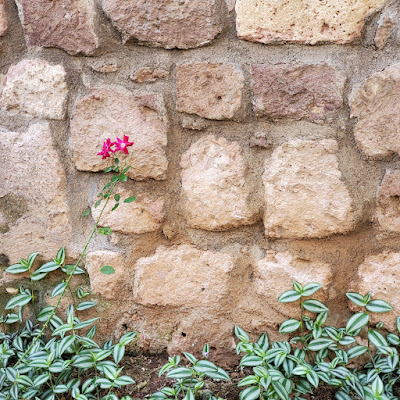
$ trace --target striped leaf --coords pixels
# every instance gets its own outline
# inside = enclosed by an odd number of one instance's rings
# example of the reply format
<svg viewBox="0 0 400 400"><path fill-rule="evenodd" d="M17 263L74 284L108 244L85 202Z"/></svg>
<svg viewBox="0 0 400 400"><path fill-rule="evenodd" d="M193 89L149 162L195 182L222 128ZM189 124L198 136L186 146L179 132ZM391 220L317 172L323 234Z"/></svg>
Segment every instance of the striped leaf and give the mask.
<svg viewBox="0 0 400 400"><path fill-rule="evenodd" d="M346 325L346 331L351 334L352 333L356 332L368 324L369 320L369 314L367 313L361 312L355 314L351 316Z"/></svg>
<svg viewBox="0 0 400 400"><path fill-rule="evenodd" d="M122 344L119 344L114 347L113 354L114 359L117 364L121 361L125 353L125 346L122 342Z"/></svg>
<svg viewBox="0 0 400 400"><path fill-rule="evenodd" d="M53 306L49 306L42 309L39 314L37 319L39 320L37 321L45 322L51 314L53 312L54 308Z"/></svg>
<svg viewBox="0 0 400 400"><path fill-rule="evenodd" d="M396 346L400 344L400 340L399 336L392 333L389 333L386 338L389 343Z"/></svg>
<svg viewBox="0 0 400 400"><path fill-rule="evenodd" d="M18 306L21 307L25 305L31 301L32 296L25 293L22 293L10 299L5 308L6 310L11 309L12 309Z"/></svg>
<svg viewBox="0 0 400 400"><path fill-rule="evenodd" d="M294 319L288 319L282 323L279 329L279 332L282 333L290 333L295 331L300 328L301 323L298 321Z"/></svg>
<svg viewBox="0 0 400 400"><path fill-rule="evenodd" d="M75 340L75 336L73 335L69 336L64 337L60 343L59 350L58 348L59 353L59 357L60 356L73 344Z"/></svg>
<svg viewBox="0 0 400 400"><path fill-rule="evenodd" d="M123 386L131 384L134 384L135 382L130 376L124 375L119 377L115 380L115 384Z"/></svg>
<svg viewBox="0 0 400 400"><path fill-rule="evenodd" d="M219 367L218 367L217 371L212 371L204 372L206 373L204 374L213 379L220 380L226 380L230 381L229 375L228 375L226 371Z"/></svg>
<svg viewBox="0 0 400 400"><path fill-rule="evenodd" d="M97 302L93 301L86 301L79 303L77 307L76 308L77 311L81 311L89 309L97 305Z"/></svg>
<svg viewBox="0 0 400 400"><path fill-rule="evenodd" d="M302 296L305 297L310 296L316 292L316 291L322 287L322 285L317 283L310 283L306 285L305 285L303 289Z"/></svg>
<svg viewBox="0 0 400 400"><path fill-rule="evenodd" d="M18 263L19 264L14 264L10 266L5 271L11 274L17 274L25 272L29 270L29 266Z"/></svg>
<svg viewBox="0 0 400 400"><path fill-rule="evenodd" d="M36 273L48 273L53 271L59 268L60 265L56 262L55 261L51 261L47 263L46 263L39 268L39 269L34 272Z"/></svg>
<svg viewBox="0 0 400 400"><path fill-rule="evenodd" d="M250 339L246 332L242 329L239 326L235 325L234 332L236 336L240 341L249 343L250 341Z"/></svg>
<svg viewBox="0 0 400 400"><path fill-rule="evenodd" d="M347 355L349 359L355 358L365 353L365 352L369 349L365 346L358 345L351 348L347 351Z"/></svg>
<svg viewBox="0 0 400 400"><path fill-rule="evenodd" d="M182 379L191 377L193 374L192 370L188 368L184 367L179 367L171 370L167 373L166 377L172 379Z"/></svg>
<svg viewBox="0 0 400 400"><path fill-rule="evenodd" d="M342 391L338 391L335 395L335 398L338 400L352 400L352 399L346 392Z"/></svg>
<svg viewBox="0 0 400 400"><path fill-rule="evenodd" d="M375 393L376 397L377 397L383 392L384 388L383 382L382 381L379 376L377 376L372 383L371 386L372 391Z"/></svg>
<svg viewBox="0 0 400 400"><path fill-rule="evenodd" d="M279 297L278 301L281 303L287 303L296 301L300 299L301 298L301 294L294 290L290 290L285 292Z"/></svg>
<svg viewBox="0 0 400 400"><path fill-rule="evenodd" d="M380 313L392 311L393 309L386 301L382 300L371 300L366 306L367 310L371 312Z"/></svg>
<svg viewBox="0 0 400 400"><path fill-rule="evenodd" d="M318 375L315 371L311 370L306 375L307 380L316 388L317 388L319 383L319 379Z"/></svg>
<svg viewBox="0 0 400 400"><path fill-rule="evenodd" d="M55 297L61 295L63 292L66 286L66 283L64 282L62 282L59 284L53 289L51 297Z"/></svg>
<svg viewBox="0 0 400 400"><path fill-rule="evenodd" d="M95 321L99 319L99 317L95 317L97 318L88 319L90 320L83 321L74 325L74 329L81 329L86 327L90 325L95 322Z"/></svg>
<svg viewBox="0 0 400 400"><path fill-rule="evenodd" d="M303 290L303 286L298 282L294 280L292 281L293 283L293 287L295 291L301 294L302 294Z"/></svg>
<svg viewBox="0 0 400 400"><path fill-rule="evenodd" d="M240 366L252 366L250 367L258 366L263 364L263 358L260 357L255 355L246 355L241 359L240 364Z"/></svg>
<svg viewBox="0 0 400 400"><path fill-rule="evenodd" d="M260 387L256 386L252 386L243 390L240 394L240 400L253 400L257 399L260 395Z"/></svg>
<svg viewBox="0 0 400 400"><path fill-rule="evenodd" d="M258 384L260 377L254 375L250 375L244 378L239 382L237 386L240 387L249 385Z"/></svg>
<svg viewBox="0 0 400 400"><path fill-rule="evenodd" d="M334 343L334 341L330 339L320 337L320 338L312 340L310 342L308 346L309 350L314 351L319 351L329 347L330 345Z"/></svg>
<svg viewBox="0 0 400 400"><path fill-rule="evenodd" d="M325 304L324 305L321 301L313 299L308 300L304 301L303 305L306 310L311 312L313 313L317 313L326 312L329 310L328 309Z"/></svg>
<svg viewBox="0 0 400 400"><path fill-rule="evenodd" d="M285 400L289 400L289 394L286 390L284 386L278 381L272 381L272 385L277 395L278 395L280 399Z"/></svg>
<svg viewBox="0 0 400 400"><path fill-rule="evenodd" d="M352 302L358 306L362 306L362 307L366 306L367 302L366 302L361 294L352 292L348 292L350 293L346 293L346 295Z"/></svg>
<svg viewBox="0 0 400 400"><path fill-rule="evenodd" d="M388 344L385 338L382 334L375 330L370 329L368 332L368 340L376 347L384 346L388 346Z"/></svg>
<svg viewBox="0 0 400 400"><path fill-rule="evenodd" d="M257 341L257 343L261 348L263 351L267 351L269 346L269 339L266 333L263 333L259 338Z"/></svg>
<svg viewBox="0 0 400 400"><path fill-rule="evenodd" d="M213 372L218 370L218 368L215 364L210 361L206 360L198 360L193 368L199 373Z"/></svg>

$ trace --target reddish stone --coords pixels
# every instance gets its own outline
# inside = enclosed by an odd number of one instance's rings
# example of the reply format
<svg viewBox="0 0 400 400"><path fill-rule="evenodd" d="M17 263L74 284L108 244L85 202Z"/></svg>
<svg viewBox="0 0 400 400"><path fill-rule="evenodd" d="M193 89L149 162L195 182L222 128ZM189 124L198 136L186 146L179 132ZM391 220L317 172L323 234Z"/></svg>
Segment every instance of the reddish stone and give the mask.
<svg viewBox="0 0 400 400"><path fill-rule="evenodd" d="M252 69L252 86L254 98L253 103L255 112L258 117L267 117L273 119L291 118L296 120L305 119L315 122L323 121L333 112L342 107L343 103L342 94L343 80L338 77L334 69L326 64L308 65L280 64L276 65L260 64L253 64Z"/></svg>
<svg viewBox="0 0 400 400"><path fill-rule="evenodd" d="M27 42L29 46L52 47L58 47L66 51L70 54L75 55L80 53L89 55L93 53L98 46L98 39L94 31L94 16L95 10L93 0L55 0L51 1L47 0L16 0L19 11L19 15L25 32Z"/></svg>
<svg viewBox="0 0 400 400"><path fill-rule="evenodd" d="M8 24L6 16L5 4L5 0L0 0L0 36L2 36L5 32L7 30Z"/></svg>
<svg viewBox="0 0 400 400"><path fill-rule="evenodd" d="M138 69L135 73L131 75L131 78L134 82L139 83L149 83L154 82L160 79L166 78L169 74L167 70L159 68L154 68L144 67L139 69Z"/></svg>
<svg viewBox="0 0 400 400"><path fill-rule="evenodd" d="M221 30L215 0L192 0L188 1L174 0L103 0L103 9L113 23L122 33L124 43L132 38L150 46L163 47L168 49L177 48L185 49L198 47L209 43Z"/></svg>

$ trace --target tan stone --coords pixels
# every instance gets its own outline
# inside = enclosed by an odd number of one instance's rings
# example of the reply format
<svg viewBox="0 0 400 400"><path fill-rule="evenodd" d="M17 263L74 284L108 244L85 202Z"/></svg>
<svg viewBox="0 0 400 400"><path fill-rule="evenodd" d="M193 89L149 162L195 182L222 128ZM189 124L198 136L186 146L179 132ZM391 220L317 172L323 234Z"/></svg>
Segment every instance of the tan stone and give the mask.
<svg viewBox="0 0 400 400"><path fill-rule="evenodd" d="M301 140L295 140L287 142L276 149L270 159L265 160L265 171L263 177L265 189L265 200L266 208L264 218L265 233L267 237L278 238L314 238L325 237L335 233L344 233L353 229L355 224L352 203L348 190L342 179L342 175L339 169L336 153L338 149L337 142L331 139L319 140L321 141Z"/></svg>
<svg viewBox="0 0 400 400"><path fill-rule="evenodd" d="M53 47L58 47L73 55L80 54L91 55L98 46L98 38L95 32L95 6L93 0L65 0L59 1L37 0L33 1L27 0L16 0L20 17L28 45L30 46Z"/></svg>
<svg viewBox="0 0 400 400"><path fill-rule="evenodd" d="M375 46L380 50L382 50L387 44L396 24L395 20L389 16L385 16L385 17L380 19L376 33L374 39Z"/></svg>
<svg viewBox="0 0 400 400"><path fill-rule="evenodd" d="M131 76L131 78L134 82L139 83L149 83L154 82L160 79L164 79L164 78L168 77L169 73L166 69L159 68L142 67L135 71Z"/></svg>
<svg viewBox="0 0 400 400"><path fill-rule="evenodd" d="M296 119L307 119L314 122L320 122L325 120L335 111L343 107L343 100L342 96L344 80L336 72L333 68L325 64L308 65L304 64L280 64L276 65L260 64L252 64L252 86L254 111L258 117L267 117L274 120L285 118Z"/></svg>
<svg viewBox="0 0 400 400"><path fill-rule="evenodd" d="M194 143L182 157L181 163L182 171L182 197L185 216L190 227L208 230L224 230L243 225L248 225L256 222L256 214L249 206L247 201L250 193L244 176L245 168L238 142L229 142L224 138L217 138L211 135L205 137Z"/></svg>
<svg viewBox="0 0 400 400"><path fill-rule="evenodd" d="M376 221L381 229L392 232L400 232L400 170L387 170L378 191L377 198Z"/></svg>
<svg viewBox="0 0 400 400"><path fill-rule="evenodd" d="M189 130L196 131L201 131L206 129L209 127L211 122L198 116L194 115L189 115L183 114L181 120L181 124L182 128Z"/></svg>
<svg viewBox="0 0 400 400"><path fill-rule="evenodd" d="M161 197L153 201L145 195L137 195L137 199L129 204L123 202L126 198L135 196L135 193L123 189L119 189L120 199L118 208L113 211L112 210L116 203L114 199L110 200L103 213L99 225L104 227L108 226L114 231L128 234L133 233L140 234L155 231L161 229L162 223L165 217L164 212L164 201ZM92 217L97 220L103 205L101 205L96 208L93 204L92 209Z"/></svg>
<svg viewBox="0 0 400 400"><path fill-rule="evenodd" d="M128 165L133 166L127 175L133 179L142 180L151 178L159 180L165 179L168 163L165 152L165 147L167 143L167 123L161 98L157 95L151 94L134 94L122 87L114 86L92 88L88 95L78 98L71 120L71 133L70 144L75 165L79 170L90 171L100 171L112 164L111 158L104 160L96 154L101 150L104 141L109 138L113 141L126 135L135 142L131 148L135 154L127 157Z"/></svg>
<svg viewBox="0 0 400 400"><path fill-rule="evenodd" d="M2 85L1 106L4 109L11 112L17 112L39 118L58 119L64 119L68 92L67 86L65 81L66 75L65 71L62 65L52 65L41 59L23 59L17 64L10 67Z"/></svg>
<svg viewBox="0 0 400 400"><path fill-rule="evenodd" d="M91 69L96 72L107 74L117 72L119 68L118 62L97 60L96 61L90 64Z"/></svg>
<svg viewBox="0 0 400 400"><path fill-rule="evenodd" d="M227 294L230 275L234 265L234 261L230 255L219 252L201 250L193 246L184 244L174 247L159 247L153 256L139 259L135 266L134 293L135 301L146 306L173 307L184 307L191 308L216 306Z"/></svg>
<svg viewBox="0 0 400 400"><path fill-rule="evenodd" d="M368 256L360 266L358 272L358 284L354 290L364 295L371 291L372 299L378 299L387 301L393 308L393 312L379 313L371 313L371 322L374 324L380 321L385 322L385 328L393 330L395 326L396 317L400 315L400 300L398 294L398 290L400 283L400 272L399 268L400 260L400 253L385 252L376 255Z"/></svg>
<svg viewBox="0 0 400 400"><path fill-rule="evenodd" d="M133 38L144 44L157 47L163 47L169 49L176 48L185 49L198 47L210 43L222 29L217 13L216 0L191 0L190 2L177 0L133 0L129 1L121 0L103 0L103 9L113 23L122 32L123 42Z"/></svg>
<svg viewBox="0 0 400 400"><path fill-rule="evenodd" d="M232 12L235 8L236 0L225 0L227 6L228 12Z"/></svg>
<svg viewBox="0 0 400 400"><path fill-rule="evenodd" d="M323 42L332 42L338 44L350 43L355 39L360 37L366 18L378 10L385 4L387 0L351 0L347 1L337 0L286 0L278 2L270 0L236 0L236 25L238 37L242 39L264 43L289 42L308 44L315 44Z"/></svg>
<svg viewBox="0 0 400 400"><path fill-rule="evenodd" d="M394 153L400 153L400 115L399 111L400 97L400 64L395 64L380 72L375 73L365 80L357 89L353 90L350 100L351 112L351 117L356 117L357 121L354 133L357 144L361 151L372 158L383 158L389 156Z"/></svg>
<svg viewBox="0 0 400 400"><path fill-rule="evenodd" d="M103 250L90 252L86 256L85 266L90 278L90 284L92 292L108 299L113 300L120 298L121 296L126 297L129 293L131 279L129 279L129 272L126 267L124 258L122 254L118 252ZM110 266L115 269L115 273L108 275L101 272L102 266Z"/></svg>
<svg viewBox="0 0 400 400"><path fill-rule="evenodd" d="M2 162L2 168L0 176L0 210L7 220L9 230L0 235L0 254L4 254L9 258L11 263L17 262L20 257L26 258L31 252L39 251L43 258L50 259L55 257L59 248L64 245L69 246L71 238L71 228L69 224L65 173L59 156L54 146L51 132L47 123L38 123L30 126L26 132L1 132L0 151L0 158Z"/></svg>
<svg viewBox="0 0 400 400"><path fill-rule="evenodd" d="M239 110L242 103L242 93L244 85L244 79L242 71L235 64L221 63L190 63L177 66L176 81L177 79L177 110L191 114L196 114L205 118L221 120L222 119L232 119Z"/></svg>
<svg viewBox="0 0 400 400"><path fill-rule="evenodd" d="M5 31L6 32L8 25L6 12L5 7L5 0L0 0L0 36L4 35Z"/></svg>

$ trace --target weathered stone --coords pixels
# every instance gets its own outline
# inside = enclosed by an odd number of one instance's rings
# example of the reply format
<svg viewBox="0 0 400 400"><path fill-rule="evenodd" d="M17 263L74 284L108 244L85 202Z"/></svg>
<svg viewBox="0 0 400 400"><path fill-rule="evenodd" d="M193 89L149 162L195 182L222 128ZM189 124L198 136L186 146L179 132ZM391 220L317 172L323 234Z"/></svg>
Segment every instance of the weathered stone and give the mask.
<svg viewBox="0 0 400 400"><path fill-rule="evenodd" d="M377 30L375 35L374 42L377 48L381 50L386 46L396 24L394 19L389 16L385 16L385 17L380 19Z"/></svg>
<svg viewBox="0 0 400 400"><path fill-rule="evenodd" d="M259 132L257 133L256 133L250 138L249 143L250 147L256 147L271 148L272 146L272 142L269 140L267 138L264 133L260 132Z"/></svg>
<svg viewBox="0 0 400 400"><path fill-rule="evenodd" d="M109 61L96 60L96 61L90 64L90 66L93 71L106 74L111 73L117 72L119 68L119 66L117 62Z"/></svg>
<svg viewBox="0 0 400 400"><path fill-rule="evenodd" d="M266 159L263 180L265 187L265 198L266 208L264 218L265 233L267 237L280 238L316 238L328 236L335 233L344 233L353 229L355 224L352 203L347 187L341 179L342 175L339 169L336 153L338 149L337 141L330 139L320 141L302 140L295 140L287 142L276 149L270 159Z"/></svg>
<svg viewBox="0 0 400 400"><path fill-rule="evenodd" d="M361 36L361 32L367 17L378 10L385 4L386 0L351 0L343 2L342 0L287 0L279 2L268 0L236 0L236 25L238 37L242 39L264 43L289 42L307 44L315 44L323 42L332 42L338 44L350 43Z"/></svg>
<svg viewBox="0 0 400 400"><path fill-rule="evenodd" d="M143 68L140 68L131 75L131 78L134 82L139 83L149 83L157 81L157 80L166 78L169 74L167 70L160 68L141 67Z"/></svg>
<svg viewBox="0 0 400 400"><path fill-rule="evenodd" d="M71 228L69 224L65 173L59 156L53 145L53 140L48 123L33 124L26 132L1 132L0 155L2 166L0 177L0 210L7 221L9 230L0 235L0 254L4 254L9 258L11 263L17 262L20 257L27 257L31 252L39 251L42 257L49 259L54 258L59 248L64 245L69 246L71 238Z"/></svg>
<svg viewBox="0 0 400 400"><path fill-rule="evenodd" d="M138 195L136 200L130 203L123 202L126 198L135 196L135 193L125 190L119 190L120 198L120 204L116 210L112 211L112 208L116 205L116 200L110 200L100 220L100 226L109 226L114 231L127 234L134 233L138 234L155 231L161 228L165 216L163 211L164 205L164 201L161 197L156 200L152 200L146 196ZM101 207L92 206L92 215L95 220L100 216Z"/></svg>
<svg viewBox="0 0 400 400"><path fill-rule="evenodd" d="M225 253L201 250L193 246L185 244L169 248L163 246L159 247L153 256L139 259L135 265L134 296L137 303L149 306L155 306L186 307L190 308L215 306L227 295L230 274L234 266L233 258Z"/></svg>
<svg viewBox="0 0 400 400"><path fill-rule="evenodd" d="M114 141L116 137L129 136L135 143L132 148L134 155L128 157L128 164L132 166L127 175L133 179L142 180L152 178L159 180L165 179L168 163L164 149L167 144L167 127L162 100L158 95L148 94L141 94L135 95L122 87L110 86L90 89L89 95L78 98L71 120L71 137L70 142L76 167L80 170L89 171L100 171L113 164L109 159L103 160L100 156L96 155L101 149L103 142L108 138Z"/></svg>
<svg viewBox="0 0 400 400"><path fill-rule="evenodd" d="M64 119L68 90L65 80L66 74L62 65L52 65L41 59L24 59L17 64L10 67L2 85L1 106L8 111L13 112L17 112L40 118L57 119Z"/></svg>
<svg viewBox="0 0 400 400"><path fill-rule="evenodd" d="M377 200L376 219L380 227L384 230L392 232L400 232L400 170L392 170L394 171L387 170L377 194Z"/></svg>
<svg viewBox="0 0 400 400"><path fill-rule="evenodd" d="M5 7L5 0L0 0L0 36L4 35L4 34L7 29L8 25Z"/></svg>
<svg viewBox="0 0 400 400"><path fill-rule="evenodd" d="M254 97L253 102L255 114L259 117L267 117L273 119L291 118L296 120L307 119L314 122L324 121L333 112L341 108L343 104L342 92L343 88L343 79L337 75L333 68L325 64L308 65L304 64L280 64L276 65L260 64L253 64L252 69L252 88Z"/></svg>
<svg viewBox="0 0 400 400"><path fill-rule="evenodd" d="M228 12L232 12L235 8L236 0L225 0L227 6Z"/></svg>
<svg viewBox="0 0 400 400"><path fill-rule="evenodd" d="M207 129L210 125L210 121L202 118L195 115L187 115L183 114L181 118L181 124L182 128L190 130L199 131L201 131Z"/></svg>
<svg viewBox="0 0 400 400"><path fill-rule="evenodd" d="M132 0L128 2L124 0L103 0L103 9L113 23L122 33L124 43L132 38L150 46L163 47L169 49L176 48L185 49L198 47L207 44L212 41L222 29L217 13L216 0L192 0L188 2L183 2L179 0Z"/></svg>
<svg viewBox="0 0 400 400"><path fill-rule="evenodd" d="M400 64L395 64L380 72L374 74L367 78L361 86L353 91L350 99L351 113L351 117L357 117L357 122L354 133L357 144L361 151L372 158L383 158L389 156L394 153L400 153L400 115L398 105L400 102Z"/></svg>
<svg viewBox="0 0 400 400"><path fill-rule="evenodd" d="M235 64L221 63L194 63L192 64L185 64L177 66L177 110L191 114L196 114L205 118L221 120L233 118L240 108L242 103L242 94L244 83L244 79L242 71Z"/></svg>
<svg viewBox="0 0 400 400"><path fill-rule="evenodd" d="M86 259L85 266L90 278L90 284L92 292L98 294L108 299L113 300L120 298L122 296L126 296L129 292L129 284L131 280L128 279L129 273L125 265L125 261L123 255L117 252L104 250L102 251L95 251L87 254ZM104 274L100 271L103 266L110 266L115 269L115 273L108 275Z"/></svg>
<svg viewBox="0 0 400 400"><path fill-rule="evenodd" d="M73 55L80 54L91 55L98 46L98 40L95 30L95 6L93 0L65 0L59 1L37 0L33 1L27 0L16 0L20 17L24 30L28 46L53 47L58 47Z"/></svg>
<svg viewBox="0 0 400 400"><path fill-rule="evenodd" d="M244 174L245 168L240 151L240 145L236 142L229 142L224 138L216 138L210 135L202 138L190 147L188 151L182 156L181 164L182 170L182 194L185 216L190 227L208 230L224 230L243 225L248 225L255 222L255 214L248 205L249 189L246 183Z"/></svg>
<svg viewBox="0 0 400 400"><path fill-rule="evenodd" d="M385 322L385 328L393 330L395 326L396 317L400 315L400 300L398 294L398 290L400 283L400 272L399 268L400 260L400 253L395 253L385 252L377 255L368 256L360 266L358 272L358 283L354 290L364 295L371 291L372 299L378 299L387 301L393 307L393 311L382 313L371 313L371 323L374 324L380 321Z"/></svg>

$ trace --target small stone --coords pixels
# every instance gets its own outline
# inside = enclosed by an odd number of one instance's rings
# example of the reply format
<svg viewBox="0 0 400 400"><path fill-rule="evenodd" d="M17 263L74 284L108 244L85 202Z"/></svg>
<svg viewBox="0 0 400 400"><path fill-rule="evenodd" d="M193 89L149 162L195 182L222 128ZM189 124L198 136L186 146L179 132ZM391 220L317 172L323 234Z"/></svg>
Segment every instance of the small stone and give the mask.
<svg viewBox="0 0 400 400"><path fill-rule="evenodd" d="M3 36L5 32L7 29L8 25L5 7L5 0L0 0L0 36Z"/></svg>
<svg viewBox="0 0 400 400"><path fill-rule="evenodd" d="M256 221L256 213L251 210L247 202L250 192L245 179L245 167L238 142L229 142L223 138L216 138L210 135L205 137L194 143L182 157L181 163L182 171L182 196L184 212L189 227L214 231L225 230L244 225L250 225Z"/></svg>
<svg viewBox="0 0 400 400"><path fill-rule="evenodd" d="M230 275L234 265L232 257L225 253L201 250L191 245L184 244L174 247L159 247L153 256L139 259L135 265L134 296L137 303L148 306L168 307L182 307L195 308L200 306L213 307L221 301L227 295Z"/></svg>
<svg viewBox="0 0 400 400"><path fill-rule="evenodd" d="M192 63L188 64L178 65L176 78L177 82L177 111L195 114L205 118L219 120L226 119L232 119L242 106L242 95L244 84L244 77L242 72L238 67L233 64L223 63Z"/></svg>
<svg viewBox="0 0 400 400"><path fill-rule="evenodd" d="M78 98L74 110L71 121L71 134L70 145L72 150L74 162L78 170L89 171L101 171L112 165L111 159L102 160L101 156L96 155L101 149L103 143L108 137L113 141L126 134L134 144L131 148L135 153L127 158L127 163L133 167L127 173L130 178L138 180L153 179L160 180L165 179L168 165L165 150L167 143L167 133L168 127L162 100L160 96L153 94L140 94L136 95L121 86L107 86L90 89L89 94Z"/></svg>
<svg viewBox="0 0 400 400"><path fill-rule="evenodd" d="M319 140L321 141L301 140L295 140L287 142L276 149L270 159L266 159L263 180L265 188L265 202L266 208L264 216L265 233L267 237L276 238L321 238L337 233L346 233L354 228L355 220L351 198L348 189L342 180L342 175L339 169L337 156L338 146L337 142L331 139Z"/></svg>
<svg viewBox="0 0 400 400"><path fill-rule="evenodd" d="M398 110L398 104L400 104L400 64L396 64L387 68L368 77L357 89L353 90L350 100L351 113L351 117L356 117L357 121L354 133L357 145L363 153L372 158L379 159L387 157L395 153L400 154L400 114Z"/></svg>
<svg viewBox="0 0 400 400"><path fill-rule="evenodd" d="M1 107L6 110L12 112L17 112L35 117L60 120L65 118L66 104L68 93L67 85L65 80L66 74L62 65L52 65L41 59L24 59L17 64L10 67L2 84Z"/></svg>
<svg viewBox="0 0 400 400"><path fill-rule="evenodd" d="M228 12L232 12L235 8L236 0L225 0Z"/></svg>
<svg viewBox="0 0 400 400"><path fill-rule="evenodd" d="M146 196L142 195L138 195L136 200L130 203L124 203L124 200L135 195L134 193L126 190L120 189L118 192L120 196L119 207L113 211L112 210L116 203L114 199L110 200L103 213L99 225L105 227L110 227L112 231L116 231L126 234L134 233L139 234L155 231L161 229L162 223L165 217L163 210L164 206L164 200L160 198L156 200L152 200ZM91 209L93 218L97 220L100 214L101 208L93 205Z"/></svg>
<svg viewBox="0 0 400 400"><path fill-rule="evenodd" d="M263 133L255 133L250 139L249 144L251 148L255 147L270 148L272 147L272 145L271 141L267 139Z"/></svg>
<svg viewBox="0 0 400 400"><path fill-rule="evenodd" d="M93 293L99 294L103 297L112 300L120 298L123 294L127 295L131 289L129 286L129 280L127 277L130 271L127 271L123 255L118 252L103 250L97 251L89 252L86 257L85 267L89 275L91 289ZM100 271L105 266L111 266L116 272L112 274L105 274Z"/></svg>
<svg viewBox="0 0 400 400"><path fill-rule="evenodd" d="M131 77L132 80L137 83L150 83L155 82L160 79L164 79L164 78L168 77L169 73L167 70L160 68L156 68L144 67L139 69L132 74Z"/></svg>
<svg viewBox="0 0 400 400"><path fill-rule="evenodd" d="M201 131L206 129L210 126L210 122L209 121L197 116L193 115L183 115L181 118L181 124L182 128L190 130Z"/></svg>
<svg viewBox="0 0 400 400"><path fill-rule="evenodd" d="M0 157L2 164L0 175L0 213L7 219L9 230L0 235L0 254L6 255L9 259L11 264L18 262L20 257L26 258L31 252L39 251L42 257L49 260L55 257L59 248L63 245L67 246L67 252L72 258L74 254L68 249L71 241L71 227L69 221L67 187L66 175L59 155L54 146L52 135L48 123L37 123L32 125L24 132L1 132L0 151Z"/></svg>
<svg viewBox="0 0 400 400"><path fill-rule="evenodd" d="M95 5L93 0L73 0L59 1L37 0L33 1L29 0L16 0L20 17L25 34L28 46L53 47L57 47L62 49L73 55L79 54L92 55L98 46L98 38L95 32Z"/></svg>
<svg viewBox="0 0 400 400"><path fill-rule="evenodd" d="M253 106L257 117L265 117L276 120L284 118L288 118L296 120L305 119L315 122L321 122L325 120L335 111L341 108L343 104L342 92L344 83L333 68L325 64L308 65L304 64L280 64L276 65L260 64L252 64L252 73Z"/></svg>
<svg viewBox="0 0 400 400"><path fill-rule="evenodd" d="M377 198L377 202L376 219L380 227L384 230L391 232L400 232L400 170L387 170L378 191Z"/></svg>
<svg viewBox="0 0 400 400"><path fill-rule="evenodd" d="M124 42L132 38L144 44L157 47L186 49L202 46L211 42L220 32L222 28L217 12L216 0L191 0L190 2L178 0L132 0L128 1L122 0L103 0L103 8L106 14L111 20L118 30L122 32Z"/></svg>
<svg viewBox="0 0 400 400"><path fill-rule="evenodd" d="M93 71L106 74L111 73L117 72L119 68L119 65L115 62L99 61L95 61L97 62L93 62L90 66Z"/></svg>
<svg viewBox="0 0 400 400"><path fill-rule="evenodd" d="M8 287L4 290L9 294L12 295L16 295L20 292L19 291L17 288Z"/></svg>
<svg viewBox="0 0 400 400"><path fill-rule="evenodd" d="M237 35L241 39L265 43L289 42L314 45L318 43L329 42L339 44L350 43L360 37L366 18L376 12L385 4L386 0L351 0L347 1L337 0L294 0L277 2L272 0L236 0L236 23Z"/></svg>
<svg viewBox="0 0 400 400"><path fill-rule="evenodd" d="M391 17L387 16L385 18L381 18L381 20L379 21L377 30L375 35L374 42L376 47L380 50L382 50L387 44L390 37L393 32L393 29L395 25L395 22Z"/></svg>

